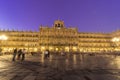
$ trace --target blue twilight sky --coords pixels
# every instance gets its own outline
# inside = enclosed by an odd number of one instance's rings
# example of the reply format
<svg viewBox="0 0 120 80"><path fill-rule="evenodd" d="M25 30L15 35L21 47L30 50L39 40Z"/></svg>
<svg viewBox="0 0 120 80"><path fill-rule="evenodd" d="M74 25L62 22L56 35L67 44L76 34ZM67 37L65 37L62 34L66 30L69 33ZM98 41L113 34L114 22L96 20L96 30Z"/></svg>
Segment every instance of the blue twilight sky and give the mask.
<svg viewBox="0 0 120 80"><path fill-rule="evenodd" d="M52 26L54 21L58 19L60 19L64 21L66 26L73 26L78 27L80 33L81 32L110 32L120 29L120 0L0 0L0 28L2 29L6 29L13 30L11 29L20 30L27 30L38 31L40 25L44 25Z"/></svg>

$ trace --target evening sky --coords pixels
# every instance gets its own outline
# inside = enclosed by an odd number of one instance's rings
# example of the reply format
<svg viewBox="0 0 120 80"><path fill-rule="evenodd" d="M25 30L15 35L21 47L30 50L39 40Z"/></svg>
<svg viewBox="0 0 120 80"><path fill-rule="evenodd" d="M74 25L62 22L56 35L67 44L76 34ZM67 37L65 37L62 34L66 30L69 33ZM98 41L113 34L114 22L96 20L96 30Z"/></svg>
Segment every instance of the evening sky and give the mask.
<svg viewBox="0 0 120 80"><path fill-rule="evenodd" d="M70 27L70 26L78 28L79 32L111 32L116 30L120 28L120 0L0 0L0 29L3 29L8 30L6 29L13 30L11 29L18 30L27 30L38 31L40 25L46 26L46 25L51 27L53 25L54 21L59 19L64 21L65 25L65 26Z"/></svg>

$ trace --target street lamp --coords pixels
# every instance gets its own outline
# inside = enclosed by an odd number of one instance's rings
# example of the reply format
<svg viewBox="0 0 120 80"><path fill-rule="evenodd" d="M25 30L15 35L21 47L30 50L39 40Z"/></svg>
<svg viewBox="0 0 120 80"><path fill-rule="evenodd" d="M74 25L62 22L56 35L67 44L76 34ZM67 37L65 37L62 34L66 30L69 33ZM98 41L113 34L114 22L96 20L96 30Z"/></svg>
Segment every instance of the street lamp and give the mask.
<svg viewBox="0 0 120 80"><path fill-rule="evenodd" d="M1 44L0 49L0 54L2 51L2 47L1 49L2 45L2 41L7 40L9 38L5 35L0 35L0 46Z"/></svg>
<svg viewBox="0 0 120 80"><path fill-rule="evenodd" d="M115 37L113 38L112 39L113 44L114 42L113 46L115 51L119 50L117 49L119 48L115 48L118 47L119 44L117 43L120 42L120 38L119 37Z"/></svg>
<svg viewBox="0 0 120 80"><path fill-rule="evenodd" d="M120 40L120 38L118 38L116 37L111 40L114 42L119 42Z"/></svg>
<svg viewBox="0 0 120 80"><path fill-rule="evenodd" d="M9 38L5 35L1 35L0 38L0 40L7 40Z"/></svg>

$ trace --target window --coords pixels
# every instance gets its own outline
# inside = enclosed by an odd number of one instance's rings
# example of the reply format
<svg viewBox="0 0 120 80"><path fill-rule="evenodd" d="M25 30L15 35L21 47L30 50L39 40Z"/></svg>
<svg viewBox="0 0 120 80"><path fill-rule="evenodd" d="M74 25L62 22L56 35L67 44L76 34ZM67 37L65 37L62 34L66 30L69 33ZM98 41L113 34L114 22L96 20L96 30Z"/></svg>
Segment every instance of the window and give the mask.
<svg viewBox="0 0 120 80"><path fill-rule="evenodd" d="M58 27L60 27L60 24L58 22Z"/></svg>

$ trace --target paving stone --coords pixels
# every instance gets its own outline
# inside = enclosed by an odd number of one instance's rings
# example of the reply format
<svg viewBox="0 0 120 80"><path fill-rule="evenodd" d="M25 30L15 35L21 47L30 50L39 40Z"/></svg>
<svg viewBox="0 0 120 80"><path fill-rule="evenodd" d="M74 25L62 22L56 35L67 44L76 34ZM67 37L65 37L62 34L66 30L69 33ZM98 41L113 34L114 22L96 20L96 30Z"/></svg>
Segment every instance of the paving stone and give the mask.
<svg viewBox="0 0 120 80"><path fill-rule="evenodd" d="M81 76L78 76L72 75L70 76L66 76L62 77L62 80L87 80ZM58 78L58 80L59 80L59 79Z"/></svg>
<svg viewBox="0 0 120 80"><path fill-rule="evenodd" d="M94 80L116 80L120 80L120 78L118 79L116 76L107 74L103 75L99 75L95 74L92 76Z"/></svg>
<svg viewBox="0 0 120 80"><path fill-rule="evenodd" d="M35 80L47 80L47 78L43 76L37 76Z"/></svg>
<svg viewBox="0 0 120 80"><path fill-rule="evenodd" d="M29 75L27 76L22 80L35 80L36 78L36 76Z"/></svg>
<svg viewBox="0 0 120 80"><path fill-rule="evenodd" d="M41 57L37 56L26 56L26 57L25 61L21 62L22 61L18 61L12 62L11 60L12 56L0 56L0 80L74 80L72 79L77 80L120 80L120 66L119 68L120 63L117 62L120 62L120 56L115 57L109 56L90 56L86 55L83 57L85 58L80 60L80 55L75 55L77 56L72 55L68 55L67 57L63 57L56 55L52 55L52 57L53 58L44 60L44 62L40 62ZM76 59L75 61L73 60ZM74 56L74 58L72 57ZM112 65L111 63L112 61Z"/></svg>

